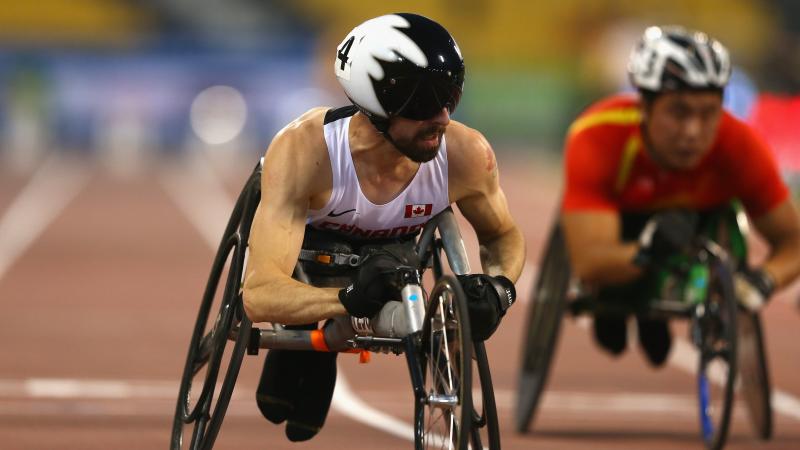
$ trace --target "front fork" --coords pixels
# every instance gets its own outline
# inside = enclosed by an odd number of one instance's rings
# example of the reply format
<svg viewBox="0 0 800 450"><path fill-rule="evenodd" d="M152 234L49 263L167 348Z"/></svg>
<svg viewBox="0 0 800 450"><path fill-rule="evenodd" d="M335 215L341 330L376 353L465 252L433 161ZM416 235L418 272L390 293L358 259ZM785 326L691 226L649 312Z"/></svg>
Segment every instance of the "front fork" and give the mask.
<svg viewBox="0 0 800 450"><path fill-rule="evenodd" d="M401 270L399 276L402 284L401 297L407 318L408 334L404 339L405 353L416 404L415 413L427 400L427 394L424 387L424 377L423 364L424 352L421 347L423 343L423 332L427 306L427 302L420 284L420 273L416 270ZM418 416L414 420L421 420ZM414 427L420 429L422 427Z"/></svg>

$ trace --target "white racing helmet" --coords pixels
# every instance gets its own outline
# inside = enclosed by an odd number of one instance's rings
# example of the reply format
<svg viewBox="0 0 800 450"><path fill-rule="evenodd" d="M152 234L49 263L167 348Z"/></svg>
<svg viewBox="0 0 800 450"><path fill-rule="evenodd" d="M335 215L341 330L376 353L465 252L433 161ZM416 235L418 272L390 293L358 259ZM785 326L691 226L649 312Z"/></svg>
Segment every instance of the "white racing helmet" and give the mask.
<svg viewBox="0 0 800 450"><path fill-rule="evenodd" d="M647 28L630 55L628 67L628 72L632 85L641 90L653 92L682 89L724 89L728 82L731 74L731 65L728 51L721 43L702 32L688 30L678 26L653 26Z"/></svg>
<svg viewBox="0 0 800 450"><path fill-rule="evenodd" d="M439 23L415 14L399 13L380 16L369 20L355 27L338 46L335 61L335 73L347 96L380 130L384 131L391 117L398 116L416 120L424 120L432 117L443 108L454 111L461 97L465 69L460 50L452 37Z"/></svg>

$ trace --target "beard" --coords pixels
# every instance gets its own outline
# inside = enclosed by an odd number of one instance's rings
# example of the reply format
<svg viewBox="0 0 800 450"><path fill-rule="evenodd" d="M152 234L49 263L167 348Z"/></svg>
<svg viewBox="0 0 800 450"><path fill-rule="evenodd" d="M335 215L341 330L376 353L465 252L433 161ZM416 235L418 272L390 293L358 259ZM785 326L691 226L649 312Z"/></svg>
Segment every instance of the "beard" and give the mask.
<svg viewBox="0 0 800 450"><path fill-rule="evenodd" d="M446 128L434 125L418 132L411 139L392 139L394 146L404 155L413 161L418 163L422 163L430 161L435 158L439 151L445 130ZM435 135L437 144L433 145L425 141Z"/></svg>

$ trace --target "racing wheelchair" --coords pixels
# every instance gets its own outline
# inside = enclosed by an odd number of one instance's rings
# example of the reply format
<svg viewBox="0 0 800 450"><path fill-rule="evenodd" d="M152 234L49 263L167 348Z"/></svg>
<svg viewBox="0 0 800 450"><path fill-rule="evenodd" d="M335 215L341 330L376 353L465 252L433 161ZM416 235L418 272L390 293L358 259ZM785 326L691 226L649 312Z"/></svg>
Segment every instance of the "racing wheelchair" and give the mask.
<svg viewBox="0 0 800 450"><path fill-rule="evenodd" d="M748 232L747 218L741 206L735 202L722 208L704 213L692 250L684 255L675 255L654 275L642 301L598 302L596 298L581 292L579 281L572 278L563 229L557 221L552 228L533 290L527 318L515 416L517 432L525 432L529 429L547 382L563 316L568 314L574 317L584 314L639 315L656 318L682 318L689 320L690 340L697 350L697 391L700 433L706 448L719 449L724 446L730 423L735 391L737 386L744 398L751 424L757 437L763 440L771 439L772 432L771 389L759 314L739 308L735 294L733 277L736 270L747 261L746 237Z"/></svg>
<svg viewBox="0 0 800 450"><path fill-rule="evenodd" d="M397 267L397 281L401 285L402 309L405 314L406 332L399 336L380 335L353 318L353 334L342 351L361 353L375 351L405 355L414 395L414 449L500 449L499 428L491 376L484 343L472 341L465 295L457 279L445 274L443 264L445 258L454 275L467 274L470 270L463 243L451 208L430 219L423 229L413 248L421 262L420 267ZM170 445L171 449L210 450L219 434L245 354L257 354L260 349L328 351L323 330L289 330L278 324L263 328L254 327L243 311L242 287L250 227L259 202L262 159L254 170L237 199L214 260L191 337L176 404ZM428 294L423 288L423 273L430 268L435 284ZM477 375L481 398L477 409L473 401L473 370ZM300 281L309 282L299 262L292 276ZM228 365L222 376L224 361Z"/></svg>

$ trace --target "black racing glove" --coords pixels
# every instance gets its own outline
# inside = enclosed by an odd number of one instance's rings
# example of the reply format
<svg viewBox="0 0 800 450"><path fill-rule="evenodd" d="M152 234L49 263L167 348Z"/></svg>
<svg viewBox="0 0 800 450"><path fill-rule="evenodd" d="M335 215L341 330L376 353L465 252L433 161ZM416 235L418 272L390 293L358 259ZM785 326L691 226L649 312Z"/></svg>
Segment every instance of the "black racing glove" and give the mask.
<svg viewBox="0 0 800 450"><path fill-rule="evenodd" d="M755 269L744 268L735 273L734 278L734 285L736 296L740 304L749 310L755 312L760 310L767 303L775 289L775 282L763 268Z"/></svg>
<svg viewBox="0 0 800 450"><path fill-rule="evenodd" d="M509 279L503 276L494 277L483 274L457 276L467 296L467 304L473 341L485 341L494 333L506 311L516 301L516 293L514 285Z"/></svg>
<svg viewBox="0 0 800 450"><path fill-rule="evenodd" d="M639 236L639 242L640 248L634 259L634 264L644 267L662 263L673 254L687 250L691 244L696 232L697 220L697 214L693 212L677 210L667 210L656 214L649 219Z"/></svg>
<svg viewBox="0 0 800 450"><path fill-rule="evenodd" d="M394 283L398 267L405 265L401 259L388 252L376 252L363 259L359 267L358 272L353 283L345 288L339 291L338 296L340 301L351 316L362 318L370 318L377 314L387 302L398 297L397 289Z"/></svg>

